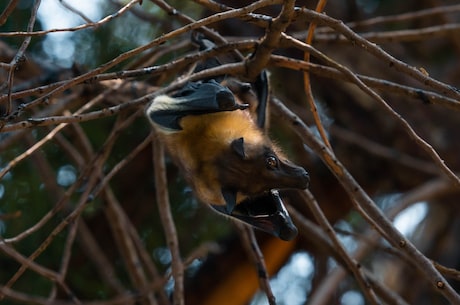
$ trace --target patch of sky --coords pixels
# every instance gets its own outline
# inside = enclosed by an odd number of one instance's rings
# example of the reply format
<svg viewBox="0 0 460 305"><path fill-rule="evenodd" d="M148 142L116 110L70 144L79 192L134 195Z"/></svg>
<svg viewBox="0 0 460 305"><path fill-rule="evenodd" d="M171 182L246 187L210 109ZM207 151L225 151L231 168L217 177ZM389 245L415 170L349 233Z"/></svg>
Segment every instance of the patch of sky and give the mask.
<svg viewBox="0 0 460 305"><path fill-rule="evenodd" d="M3 184L0 184L0 199L2 199L4 195L5 191L5 188Z"/></svg>
<svg viewBox="0 0 460 305"><path fill-rule="evenodd" d="M424 202L419 202L412 205L401 212L395 217L393 224L403 235L407 236L411 236L418 225L427 215L428 209L428 205Z"/></svg>
<svg viewBox="0 0 460 305"><path fill-rule="evenodd" d="M428 211L428 207L426 202L420 202L413 204L400 212L393 220L393 224L403 235L408 236L412 235L413 232L421 221L426 217ZM384 212L394 208L398 201L401 196L398 192L394 194L388 194L378 198L375 200L377 204Z"/></svg>
<svg viewBox="0 0 460 305"><path fill-rule="evenodd" d="M365 301L361 293L357 291L351 290L346 292L341 296L340 300L340 304L343 305L364 305L365 303Z"/></svg>
<svg viewBox="0 0 460 305"><path fill-rule="evenodd" d="M171 263L172 259L171 253L169 249L165 247L159 247L155 249L154 248L153 254L154 258L162 264L164 265L168 265Z"/></svg>
<svg viewBox="0 0 460 305"><path fill-rule="evenodd" d="M353 236L353 228L348 222L344 221L339 221L334 227L339 230L338 235L338 237L341 242L345 248L349 253L354 251L357 247L357 243L354 237Z"/></svg>
<svg viewBox="0 0 460 305"><path fill-rule="evenodd" d="M305 252L300 252L293 254L289 261L270 282L274 294L279 305L300 305L305 303L307 295L311 288L311 281L314 269L312 257ZM250 305L264 305L269 304L264 293L260 292L255 295Z"/></svg>
<svg viewBox="0 0 460 305"><path fill-rule="evenodd" d="M56 0L43 0L38 11L38 16L44 30L69 28L83 24L85 22L81 17L67 9ZM46 36L43 42L43 48L48 56L53 59L53 63L65 67L69 67L73 64L73 60L75 51L75 43L72 39L74 32L55 32ZM101 0L90 1L68 0L67 4L84 13L87 17L93 21L98 21L101 17L102 13L100 9Z"/></svg>
<svg viewBox="0 0 460 305"><path fill-rule="evenodd" d="M71 165L64 165L59 168L57 174L57 183L61 186L66 187L71 185L76 181L77 177L77 172L75 168Z"/></svg>

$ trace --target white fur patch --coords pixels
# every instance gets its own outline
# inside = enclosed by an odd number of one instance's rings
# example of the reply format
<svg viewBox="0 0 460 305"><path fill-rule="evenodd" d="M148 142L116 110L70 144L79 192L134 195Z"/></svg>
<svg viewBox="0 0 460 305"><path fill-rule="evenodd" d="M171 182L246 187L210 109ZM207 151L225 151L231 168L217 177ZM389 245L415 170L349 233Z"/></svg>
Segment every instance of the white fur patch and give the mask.
<svg viewBox="0 0 460 305"><path fill-rule="evenodd" d="M154 98L154 99L150 105L147 110L147 114L154 111L163 110L174 108L175 107L170 107L176 103L176 99L171 97L167 95L161 95Z"/></svg>
<svg viewBox="0 0 460 305"><path fill-rule="evenodd" d="M153 121L150 118L152 113L156 111L167 110L172 110L178 107L174 104L177 104L177 99L171 97L167 95L161 95L156 97L148 107L146 111L147 116L152 125L157 131L162 133L165 134L169 134L177 132L177 130L172 130L163 126L157 124Z"/></svg>

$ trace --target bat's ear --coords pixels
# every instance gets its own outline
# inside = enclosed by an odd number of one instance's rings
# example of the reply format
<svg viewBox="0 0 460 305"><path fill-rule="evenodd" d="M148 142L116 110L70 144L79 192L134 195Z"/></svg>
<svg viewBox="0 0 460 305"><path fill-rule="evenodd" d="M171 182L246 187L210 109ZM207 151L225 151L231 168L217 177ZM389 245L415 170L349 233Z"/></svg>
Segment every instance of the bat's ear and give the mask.
<svg viewBox="0 0 460 305"><path fill-rule="evenodd" d="M246 155L245 156L244 143L244 138L242 137L232 141L230 145L233 150L233 151L237 153L237 155L241 157L241 159L245 159Z"/></svg>

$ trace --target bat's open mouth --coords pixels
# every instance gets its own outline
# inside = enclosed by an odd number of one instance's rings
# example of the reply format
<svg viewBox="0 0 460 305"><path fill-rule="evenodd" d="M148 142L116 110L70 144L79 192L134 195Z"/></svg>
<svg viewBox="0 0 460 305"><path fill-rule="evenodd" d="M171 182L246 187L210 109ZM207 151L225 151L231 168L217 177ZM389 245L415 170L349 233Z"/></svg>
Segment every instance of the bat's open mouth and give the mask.
<svg viewBox="0 0 460 305"><path fill-rule="evenodd" d="M221 213L235 218L273 235L283 240L290 241L297 235L298 231L288 213L277 190L270 190L270 191L258 196L248 198L237 204L230 214L227 211L225 206L211 205L215 210Z"/></svg>

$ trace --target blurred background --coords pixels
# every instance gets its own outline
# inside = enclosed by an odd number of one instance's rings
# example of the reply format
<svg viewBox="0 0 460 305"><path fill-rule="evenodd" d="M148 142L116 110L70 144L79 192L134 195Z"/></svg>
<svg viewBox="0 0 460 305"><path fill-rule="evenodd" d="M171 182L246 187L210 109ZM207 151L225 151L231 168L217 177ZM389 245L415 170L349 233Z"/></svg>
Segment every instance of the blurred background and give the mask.
<svg viewBox="0 0 460 305"><path fill-rule="evenodd" d="M189 22L183 16L197 20L215 13L208 1L148 1L129 6L128 1L73 1L44 0L37 2L21 0L0 2L0 116L0 304L75 304L98 301L104 304L170 304L175 283L171 276L173 260L157 204L150 127L142 112L143 102L118 111L116 107L144 97L190 71L190 65L167 66L174 60L196 52L189 31L166 42L138 52L128 53ZM398 229L428 258L439 264L439 269L455 290L460 291L460 247L458 241L460 230L460 187L451 182L402 125L372 98L342 75L311 70L311 88L335 155ZM169 197L181 255L184 263L184 304L268 304L266 293L260 290L257 272L236 226L196 201L177 168L166 158ZM344 23L368 41L375 43L392 56L460 92L460 6L456 1L421 0L398 1L348 0L328 2L324 10L327 15ZM353 208L352 199L314 151L302 141L276 111L271 111L269 134L293 161L307 169L311 177L311 192L345 248L386 291L378 294L383 304L450 304L410 262L410 257L380 238L359 212ZM422 83L347 39L332 28L319 24L311 45L364 79L440 156L454 173L460 170L460 143L457 132L460 127L458 98ZM256 236L263 254L276 304L369 304L353 276L344 269L328 237L317 223L300 192L286 191L283 195L300 233L294 241L284 242L260 232ZM315 125L307 101L301 71L271 64L265 68L270 72L271 92L315 131ZM209 27L229 41L258 40L266 31L259 24L243 18L233 18L214 23ZM286 32L304 41L311 20L300 14L289 26ZM304 53L300 49L279 47L273 53L288 58L303 60ZM24 34L37 6L35 31L22 56L18 57L27 38ZM29 118L45 118L48 122L54 117L65 117L62 122L34 126ZM274 17L280 12L280 5L268 5L256 12ZM97 113L83 122L67 119L81 109L81 113ZM163 73L149 74L142 68L166 65ZM109 68L95 71L121 54L126 57ZM231 7L243 7L251 1L220 1ZM297 1L296 6L314 9L317 1ZM80 76L94 71L94 78L72 82ZM135 71L129 79L120 75L122 71ZM105 115L102 110L111 108L117 111L114 115ZM312 62L323 68L325 63L312 56ZM64 86L65 90L46 96L50 91Z"/></svg>

